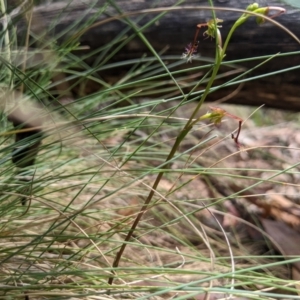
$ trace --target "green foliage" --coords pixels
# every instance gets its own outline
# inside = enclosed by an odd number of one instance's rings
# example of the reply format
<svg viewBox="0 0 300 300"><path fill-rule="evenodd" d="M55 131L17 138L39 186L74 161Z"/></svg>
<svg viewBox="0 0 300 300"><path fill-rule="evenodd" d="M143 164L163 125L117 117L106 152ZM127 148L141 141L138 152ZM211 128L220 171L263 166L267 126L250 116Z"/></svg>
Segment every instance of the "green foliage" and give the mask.
<svg viewBox="0 0 300 300"><path fill-rule="evenodd" d="M200 175L206 179L221 176L244 179L244 175L232 175L227 169L223 174L218 168L202 166L202 155L209 150L217 135L210 135L208 127L221 123L223 117L228 116L241 122L240 118L218 109L198 115L207 96L216 89L245 82L245 72L229 78L227 72L240 70L237 64L223 61L232 32L228 36L223 46L217 38L215 59L195 58L196 64L191 68L179 56L169 56L158 53L147 40L146 30L166 15L165 10L140 28L136 24L145 17L143 13L134 22L127 15L123 16L124 29L106 45L89 52L79 44L80 35L91 26L99 16L103 16L108 5L120 11L117 1L111 1L105 7L97 8L95 1L93 18L87 19L85 15L65 30L55 34L53 29L60 16L46 29L42 24L37 32L28 31L19 38L15 21L11 21L0 37L2 55L0 69L2 110L0 144L0 178L1 182L0 209L1 220L0 225L1 248L0 255L0 297L15 299L24 297L44 299L118 299L122 298L145 299L160 295L182 299L211 292L241 295L247 286L251 290L277 285L287 292L294 292L283 279L279 279L268 269L285 262L274 262L268 257L260 257L247 253L240 254L244 247L242 243L233 241L224 248L224 236L217 232L207 233L196 214L209 208L231 197L239 197L239 191L227 197L212 195L206 197L190 186ZM114 61L115 56L136 36L148 47L153 55L124 61ZM208 23L208 34L218 38L218 19L214 18ZM120 78L110 79L103 71L109 73L125 66L127 70ZM235 267L228 249L235 246L234 258L243 262ZM269 293L257 291L251 298L275 296ZM24 22L30 24L30 10L22 16ZM259 178L251 178L257 186L265 180ZM219 78L225 79L219 86L213 86ZM182 196L185 186L189 189L188 195ZM209 285L216 280L221 288ZM189 278L188 282L182 283L181 278ZM21 152L23 158L15 160ZM276 175L284 173L281 169ZM186 112L191 105L192 111ZM276 176L271 174L270 181Z"/></svg>

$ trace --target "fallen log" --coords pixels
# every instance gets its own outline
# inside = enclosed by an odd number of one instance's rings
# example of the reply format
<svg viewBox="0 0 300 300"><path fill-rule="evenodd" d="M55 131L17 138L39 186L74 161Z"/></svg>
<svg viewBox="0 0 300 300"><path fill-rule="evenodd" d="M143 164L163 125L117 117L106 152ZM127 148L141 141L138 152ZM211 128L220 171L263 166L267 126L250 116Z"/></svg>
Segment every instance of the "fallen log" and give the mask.
<svg viewBox="0 0 300 300"><path fill-rule="evenodd" d="M207 6L208 1L200 0L187 0L175 8L176 0L163 0L157 2L150 0L131 1L127 0L109 1L100 0L96 2L92 0L80 1L57 1L48 5L39 5L34 8L34 16L43 20L43 25L53 37L78 21L78 24L61 37L59 41L64 41L81 32L80 40L81 44L89 47L91 51L100 47L109 42L128 26L124 17L130 18L140 29L145 24L162 12L154 8L173 7L173 10L167 11L165 15L152 25L142 31L157 53L168 46L168 50L163 54L172 55L181 55L186 45L192 41L197 24L205 22L211 19L211 11L202 7ZM227 100L227 103L236 103L246 105L260 105L264 104L268 107L278 108L287 110L300 111L300 91L299 78L300 52L289 56L280 56L262 65L247 75L249 80L237 94ZM300 44L283 29L269 22L259 26L255 23L255 18L251 18L234 32L226 56L227 61L259 56L272 55L300 50ZM113 61L125 60L142 57L145 53L150 55L150 51L140 38L136 37L131 40L113 57ZM286 12L275 20L295 34L295 36L300 36L299 11L285 5ZM233 24L241 14L241 12L216 10L217 17L223 20L221 31L224 39ZM247 0L215 0L214 5L220 8L230 9L235 8L244 9L251 3ZM215 43L208 39L201 39L199 49L200 56L213 58ZM271 73L292 67L290 71L255 80L250 80L253 77L267 73ZM263 60L252 60L239 64L249 70ZM219 90L209 97L208 102L224 97L224 90ZM270 0L268 6L283 6L282 1ZM88 26L82 31L81 25L88 21L92 24L102 21L99 25ZM40 26L40 22L35 22L36 26ZM24 23L19 28L24 30ZM230 93L235 87L225 92ZM102 9L104 13L98 13ZM193 65L197 64L196 60Z"/></svg>

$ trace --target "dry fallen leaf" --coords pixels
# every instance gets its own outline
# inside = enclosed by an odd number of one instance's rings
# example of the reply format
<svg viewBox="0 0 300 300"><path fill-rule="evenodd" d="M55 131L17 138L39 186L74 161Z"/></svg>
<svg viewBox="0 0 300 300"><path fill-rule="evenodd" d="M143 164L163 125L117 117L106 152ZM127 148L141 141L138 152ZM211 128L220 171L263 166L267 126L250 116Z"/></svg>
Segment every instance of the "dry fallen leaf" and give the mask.
<svg viewBox="0 0 300 300"><path fill-rule="evenodd" d="M300 256L300 233L291 228L283 222L270 220L261 218L261 222L265 230L272 238L276 244L273 245L285 256ZM296 268L300 273L300 261L293 264L293 268Z"/></svg>

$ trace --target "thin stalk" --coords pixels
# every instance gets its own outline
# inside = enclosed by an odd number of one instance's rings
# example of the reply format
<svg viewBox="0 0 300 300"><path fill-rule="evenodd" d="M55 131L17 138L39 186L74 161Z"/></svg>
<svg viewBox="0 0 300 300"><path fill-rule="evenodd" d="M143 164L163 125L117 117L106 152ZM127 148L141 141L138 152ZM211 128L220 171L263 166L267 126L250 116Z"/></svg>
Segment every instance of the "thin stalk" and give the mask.
<svg viewBox="0 0 300 300"><path fill-rule="evenodd" d="M186 124L177 137L173 146L166 160L166 163L173 158L182 141L191 129L193 124L194 118L209 93L211 87L216 77L222 61L224 55L220 55L219 44L216 48L216 56L215 60L217 61L211 77L201 98L197 106ZM158 174L150 192L127 234L121 247L116 255L115 259L113 263L113 268L117 268L119 264L120 260L127 245L127 243L131 238L138 224L146 210L153 197L162 178L164 174L164 170L168 168L170 164L165 164L162 168L160 173ZM109 277L108 284L112 285L114 277Z"/></svg>
<svg viewBox="0 0 300 300"><path fill-rule="evenodd" d="M29 12L26 12L25 14L28 25L27 28L25 42L24 58L21 69L24 75L27 67L27 54L29 47L30 32L31 28L33 11L33 5L32 0L31 0L29 4ZM20 87L20 93L23 94L24 90L24 83L23 81Z"/></svg>
<svg viewBox="0 0 300 300"><path fill-rule="evenodd" d="M3 14L2 21L4 36L4 54L5 54L4 58L10 65L11 63L11 57L10 40L8 28L9 19L7 15L6 10L7 8L4 0L0 0L0 9L2 16ZM12 79L13 75L13 71L9 67L8 70L8 75L6 80L8 89L9 91L12 87L13 83ZM14 99L13 95L9 92L6 97L3 98L7 100L4 100L2 105L1 106L1 111L5 111L7 103L11 103L10 99Z"/></svg>
<svg viewBox="0 0 300 300"><path fill-rule="evenodd" d="M10 64L11 60L10 42L10 39L8 29L8 18L6 12L6 6L4 0L0 0L0 2L1 12L3 16L2 20L3 19L2 23L3 25L3 30L5 33L4 35L5 49L4 53L6 53L6 57L5 58ZM11 69L10 72L11 74Z"/></svg>
<svg viewBox="0 0 300 300"><path fill-rule="evenodd" d="M209 93L218 73L220 67L225 56L226 50L233 33L244 21L240 18L236 21L230 30L229 34L228 34L223 47L222 46L221 36L219 31L217 27L217 21L213 6L212 0L209 0L211 8L215 27L216 49L215 62L216 62L211 76L208 82L204 92L201 97L196 107L185 125L178 135L172 148L166 160L166 164L163 166L158 174L150 192L132 225L125 238L123 243L116 256L113 264L113 268L117 268L119 264L121 258L126 247L127 243L131 238L138 224L149 205L164 174L164 170L169 167L168 161L172 160L182 141L192 128L199 120L199 118L195 120L195 117L199 111ZM199 33L200 27L198 27L194 38L193 45L190 47L197 47L197 37ZM240 131L242 121L239 121L239 128L238 133L236 137L232 136L232 137L238 145L238 138ZM112 284L114 277L110 277L107 284ZM191 50L193 53L193 48Z"/></svg>

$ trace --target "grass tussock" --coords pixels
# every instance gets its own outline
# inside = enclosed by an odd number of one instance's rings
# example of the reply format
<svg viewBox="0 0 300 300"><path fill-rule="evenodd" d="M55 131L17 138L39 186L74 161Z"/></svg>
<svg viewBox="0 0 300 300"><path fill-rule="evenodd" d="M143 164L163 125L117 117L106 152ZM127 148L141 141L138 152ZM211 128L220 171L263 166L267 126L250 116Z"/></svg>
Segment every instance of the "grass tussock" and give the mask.
<svg viewBox="0 0 300 300"><path fill-rule="evenodd" d="M296 290L290 276L291 268L273 246L272 233L265 233L260 225L264 207L258 203L266 199L273 200L272 195L283 195L292 200L297 200L300 138L297 129L299 120L291 114L259 108L219 105L221 110L217 111L203 103L215 80L222 80L223 88L239 80L247 72L234 64L223 66L226 42L222 45L213 22L209 23L207 34L217 38L216 47L221 50L213 59L192 58L196 61L192 68L179 56L165 55L154 50L143 32L164 16L163 12L153 20L149 20L137 36L152 52L151 56L115 62L114 57L130 40L129 32L136 31L136 25L125 14L122 20L126 28L102 48L89 51L79 43L80 34L102 17L105 9L96 5L90 7L94 12L93 18L86 20L84 14L69 27L55 34L53 30L59 21L59 15L53 19L51 26L44 28L40 13L33 2L6 7L5 1L1 1L3 29L0 37L2 54L0 70L1 120L0 149L1 153L0 180L0 299L204 299L208 294L215 299L224 299L230 295L236 299L276 299L285 294L286 299L296 299ZM238 130L239 120L243 121L241 135L232 139L231 133ZM184 55L191 59L195 52L195 41ZM17 22L23 22L23 36L18 33ZM112 76L116 67L123 70L122 76ZM236 26L241 26L249 16L242 15ZM117 2L110 1L106 6L118 9ZM105 78L100 74L104 68L110 75ZM248 12L259 13L252 7Z"/></svg>

